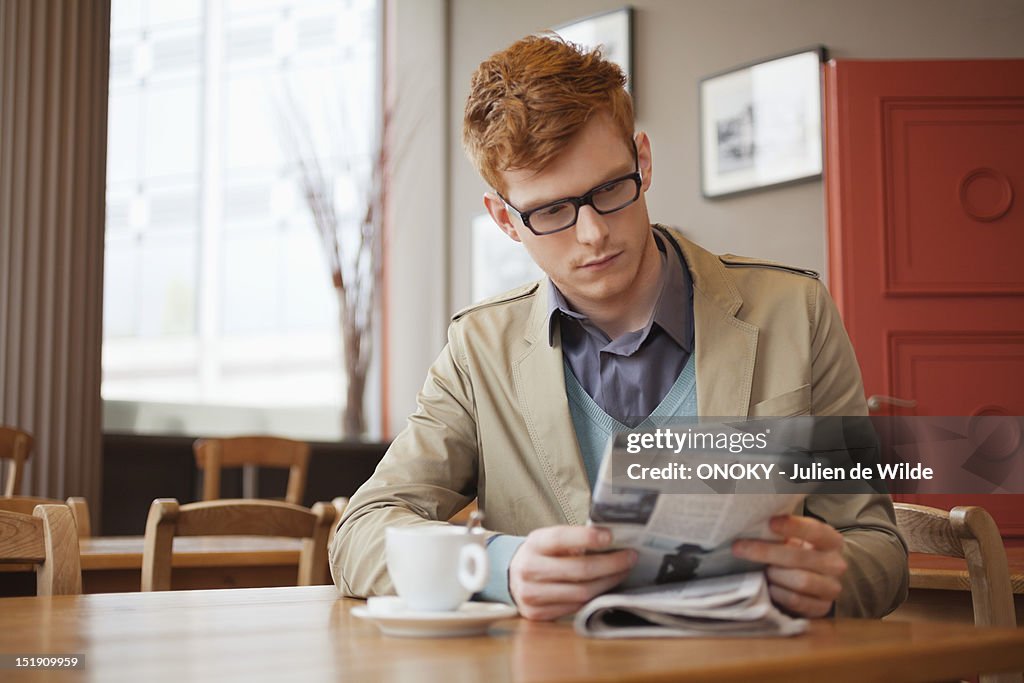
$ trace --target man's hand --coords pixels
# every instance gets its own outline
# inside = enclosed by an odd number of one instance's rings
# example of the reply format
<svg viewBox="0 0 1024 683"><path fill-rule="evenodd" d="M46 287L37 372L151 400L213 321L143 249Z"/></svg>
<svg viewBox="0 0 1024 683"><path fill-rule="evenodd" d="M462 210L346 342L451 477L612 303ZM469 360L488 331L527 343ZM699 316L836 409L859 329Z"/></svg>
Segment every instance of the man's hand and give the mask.
<svg viewBox="0 0 1024 683"><path fill-rule="evenodd" d="M576 611L592 598L608 590L623 580L636 561L636 551L624 550L594 554L586 552L606 550L611 540L610 531L599 527L555 526L542 528L532 531L512 557L509 568L509 591L523 617L535 620L550 620Z"/></svg>
<svg viewBox="0 0 1024 683"><path fill-rule="evenodd" d="M733 543L733 553L738 557L767 564L766 573L773 602L795 614L811 618L826 616L842 590L840 580L848 566L842 555L844 540L841 534L832 527L814 518L788 515L771 519L771 530L783 537L783 541L741 540Z"/></svg>

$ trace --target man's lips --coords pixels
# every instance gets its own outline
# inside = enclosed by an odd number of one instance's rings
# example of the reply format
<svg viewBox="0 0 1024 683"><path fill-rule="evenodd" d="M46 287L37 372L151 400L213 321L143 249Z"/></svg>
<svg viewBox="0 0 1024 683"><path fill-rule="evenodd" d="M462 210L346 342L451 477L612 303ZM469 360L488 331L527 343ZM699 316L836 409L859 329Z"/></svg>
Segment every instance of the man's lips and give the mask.
<svg viewBox="0 0 1024 683"><path fill-rule="evenodd" d="M578 267L591 270L597 270L610 264L623 252L618 252L616 253L598 257L585 262Z"/></svg>

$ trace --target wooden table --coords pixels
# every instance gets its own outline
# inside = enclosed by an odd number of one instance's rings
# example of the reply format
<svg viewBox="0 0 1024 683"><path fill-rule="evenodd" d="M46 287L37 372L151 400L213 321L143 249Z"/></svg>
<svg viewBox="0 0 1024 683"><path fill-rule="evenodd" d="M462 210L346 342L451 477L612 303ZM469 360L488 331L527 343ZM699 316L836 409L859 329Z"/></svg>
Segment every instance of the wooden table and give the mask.
<svg viewBox="0 0 1024 683"><path fill-rule="evenodd" d="M217 537L181 537L174 540L172 584L174 589L237 588L287 586L296 584L301 543L300 539L268 537L221 536ZM141 536L87 538L80 541L84 593L99 593L136 591L140 590L143 543ZM32 568L15 565L0 565L0 595L11 595L11 591L3 591L7 572L19 572L27 575L19 582L28 585L28 593L34 593L34 578L28 574Z"/></svg>
<svg viewBox="0 0 1024 683"><path fill-rule="evenodd" d="M815 621L807 635L781 639L660 639L607 641L578 638L569 622L537 623L516 619L499 622L488 637L445 639L408 639L383 637L374 626L348 614L358 601L339 599L333 586L301 587L0 599L0 654L85 654L82 671L2 672L4 680L191 681L253 681L257 680L442 682L481 681L700 681L710 683L732 681L924 681L965 677L981 670L1024 669L1024 629L982 629L956 624L831 620Z"/></svg>
<svg viewBox="0 0 1024 683"><path fill-rule="evenodd" d="M904 620L938 620L974 623L973 609L970 593L970 583L965 560L940 556L911 553L910 558L910 593L906 602L888 618ZM1019 626L1024 626L1024 547L1017 546L1006 549L1010 571L1011 586L1014 593L1016 617Z"/></svg>

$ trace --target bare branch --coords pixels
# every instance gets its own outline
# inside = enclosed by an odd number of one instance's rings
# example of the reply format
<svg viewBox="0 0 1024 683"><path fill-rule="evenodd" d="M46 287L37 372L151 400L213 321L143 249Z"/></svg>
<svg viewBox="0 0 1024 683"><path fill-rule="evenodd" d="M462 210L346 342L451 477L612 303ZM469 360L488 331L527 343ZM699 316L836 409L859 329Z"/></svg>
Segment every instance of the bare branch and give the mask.
<svg viewBox="0 0 1024 683"><path fill-rule="evenodd" d="M338 302L343 358L347 382L343 429L349 437L365 432L362 401L373 348L373 326L378 304L382 268L383 214L387 183L388 138L391 115L390 109L384 112L379 144L372 150L368 171L357 164L356 135L344 105L340 106L338 130L342 135L343 144L335 150L334 158L324 158L313 139L308 119L299 109L287 84L283 84L284 95L277 103L277 124L284 149L297 169L299 188L312 218L326 256ZM359 209L354 215L339 215L334 194L334 180L344 177L356 187Z"/></svg>

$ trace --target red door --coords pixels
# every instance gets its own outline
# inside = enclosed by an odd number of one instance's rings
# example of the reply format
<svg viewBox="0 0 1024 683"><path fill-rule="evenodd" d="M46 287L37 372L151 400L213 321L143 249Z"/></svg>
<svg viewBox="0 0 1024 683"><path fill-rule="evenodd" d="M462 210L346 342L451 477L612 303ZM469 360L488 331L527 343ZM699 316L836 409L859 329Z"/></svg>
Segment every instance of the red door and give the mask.
<svg viewBox="0 0 1024 683"><path fill-rule="evenodd" d="M829 223L829 284L857 351L868 396L879 397L877 413L900 415L1024 415L1024 60L930 61L838 61L826 65L826 186ZM915 501L946 508L961 504L981 504L991 511L1007 539L1024 539L1024 495L917 496ZM903 408L884 401L888 397L917 404Z"/></svg>

